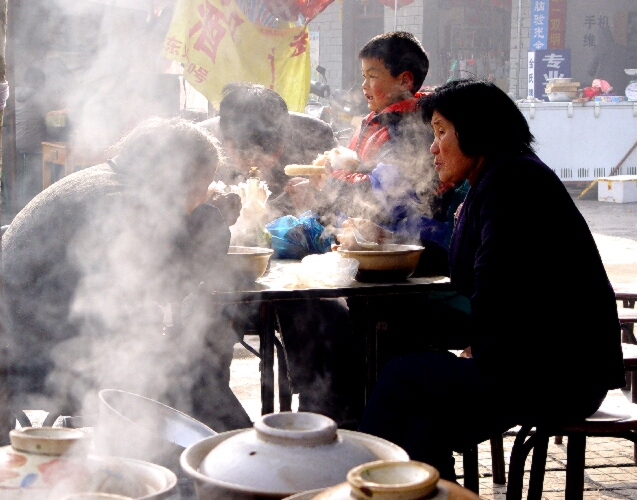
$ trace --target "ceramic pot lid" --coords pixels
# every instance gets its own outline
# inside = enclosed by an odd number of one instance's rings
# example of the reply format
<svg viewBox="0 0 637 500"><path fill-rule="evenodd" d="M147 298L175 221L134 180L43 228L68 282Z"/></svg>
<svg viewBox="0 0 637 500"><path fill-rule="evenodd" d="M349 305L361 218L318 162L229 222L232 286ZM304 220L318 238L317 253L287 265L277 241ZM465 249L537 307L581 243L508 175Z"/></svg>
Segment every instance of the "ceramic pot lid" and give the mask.
<svg viewBox="0 0 637 500"><path fill-rule="evenodd" d="M218 435L221 441L206 455L199 468L200 473L218 482L240 486L250 491L284 496L302 491L333 486L344 481L349 470L358 465L382 458L400 460L408 460L405 451L390 442L363 433L339 430L332 419L319 414L283 412L264 416L252 428L235 434L223 441L223 433Z"/></svg>

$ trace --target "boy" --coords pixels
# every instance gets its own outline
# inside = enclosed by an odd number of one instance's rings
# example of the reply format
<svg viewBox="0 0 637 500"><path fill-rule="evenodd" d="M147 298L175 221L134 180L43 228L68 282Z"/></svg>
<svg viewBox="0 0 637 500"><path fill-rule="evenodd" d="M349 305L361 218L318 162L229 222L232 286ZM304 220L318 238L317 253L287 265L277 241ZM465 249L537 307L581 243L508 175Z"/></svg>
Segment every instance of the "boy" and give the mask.
<svg viewBox="0 0 637 500"><path fill-rule="evenodd" d="M370 163L374 165L383 160L398 156L405 160L405 151L397 151L402 147L414 151L413 147L422 142L422 129L417 122L417 115L413 113L416 109L417 98L421 95L418 91L424 82L429 66L429 60L421 44L412 34L405 32L391 32L376 36L366 43L359 53L361 61L363 80L362 89L371 112L363 121L350 142L350 148L356 152L364 165Z"/></svg>
<svg viewBox="0 0 637 500"><path fill-rule="evenodd" d="M368 218L376 218L381 210L369 204L375 198L370 194L372 187L381 187L372 172L379 162L402 167L410 183L401 183L402 194L432 176L425 167L431 164L428 150L430 134L419 120L415 112L420 90L428 71L429 60L421 44L412 34L405 32L390 32L373 37L359 52L364 80L362 86L370 111L352 137L348 147L357 154L360 161L356 168L332 170L327 164L328 177L322 187L323 207L337 207L335 214L328 210L319 210L325 218L325 223L338 223L338 199L347 200L347 207L357 206L358 210L349 209L347 215ZM288 185L288 191L293 199L306 199L309 186L317 187L324 183L312 178L308 184L297 184L296 189ZM394 185L393 190L400 188Z"/></svg>

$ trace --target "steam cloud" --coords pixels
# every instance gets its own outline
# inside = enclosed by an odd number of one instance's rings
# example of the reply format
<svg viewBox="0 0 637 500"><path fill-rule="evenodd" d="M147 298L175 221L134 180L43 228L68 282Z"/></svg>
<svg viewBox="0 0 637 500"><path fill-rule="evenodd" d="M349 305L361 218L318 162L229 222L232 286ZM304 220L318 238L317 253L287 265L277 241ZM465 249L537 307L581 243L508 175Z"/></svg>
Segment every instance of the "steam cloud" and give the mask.
<svg viewBox="0 0 637 500"><path fill-rule="evenodd" d="M162 182L152 182L152 189L140 185L139 211L152 213L157 225L140 225L129 217L131 205L111 203L107 195L104 202L90 204L85 214L65 214L92 221L71 239L65 251L70 266L56 269L73 288L68 298L37 280L30 309L33 325L43 324L52 337L22 336L16 332L10 343L13 361L25 357L32 361L48 355L54 364L46 380L46 392L32 396L22 407L79 411L87 416L97 412L95 387L119 388L167 403L189 414L195 411L196 384L209 380L199 388L212 407L201 410L205 413L222 415L228 408L215 407L214 389L227 383L227 372L203 373L206 366L228 364L227 354L238 339L216 307L190 301L185 307L189 320L179 338L163 332L164 311L157 306L157 299L173 286L182 270L174 268L174 256L168 243L181 225L183 211L174 206L174 182L169 171ZM111 7L89 0L60 0L53 2L29 0L19 13L20 33L17 74L19 78L28 65L41 66L47 75L49 109L67 109L75 145L98 155L142 117L171 112L165 105L170 87L158 86L157 75L163 73L168 62L158 57L170 10L158 18L135 8ZM428 154L428 144L423 138L414 150L400 152L411 160L403 171L406 179L389 194L397 199L415 186L420 198L413 208L427 215L434 174ZM66 40L77 49L74 57L63 59L59 39L53 47L48 39L38 37L64 18L72 21L61 26L74 31ZM33 258L34 267L48 256L40 240L29 241L30 251L20 258ZM369 216L376 206L369 199L355 198L345 204L356 208L358 216ZM183 151L175 149L165 163L178 164L184 160ZM47 228L64 236L66 227ZM318 378L316 390L319 394L325 380ZM295 139L295 143L313 141L312 137ZM61 325L74 325L70 331L60 331ZM29 394L28 387L18 386L18 390ZM413 132L424 138L422 127ZM70 310L62 303L69 298ZM129 6L147 3L130 1Z"/></svg>

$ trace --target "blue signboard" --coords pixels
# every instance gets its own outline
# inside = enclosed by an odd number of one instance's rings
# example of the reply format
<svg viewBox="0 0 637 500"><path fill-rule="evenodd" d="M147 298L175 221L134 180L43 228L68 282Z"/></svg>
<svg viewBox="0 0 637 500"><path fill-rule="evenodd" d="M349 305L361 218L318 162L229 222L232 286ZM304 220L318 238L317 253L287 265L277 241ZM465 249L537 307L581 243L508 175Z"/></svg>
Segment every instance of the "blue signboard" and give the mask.
<svg viewBox="0 0 637 500"><path fill-rule="evenodd" d="M539 50L528 53L528 95L544 100L548 100L545 91L545 87L550 78L567 78L571 77L571 56L570 49L554 49L552 50Z"/></svg>
<svg viewBox="0 0 637 500"><path fill-rule="evenodd" d="M549 0L531 0L531 7L530 46L530 50L544 50L548 48L549 28Z"/></svg>

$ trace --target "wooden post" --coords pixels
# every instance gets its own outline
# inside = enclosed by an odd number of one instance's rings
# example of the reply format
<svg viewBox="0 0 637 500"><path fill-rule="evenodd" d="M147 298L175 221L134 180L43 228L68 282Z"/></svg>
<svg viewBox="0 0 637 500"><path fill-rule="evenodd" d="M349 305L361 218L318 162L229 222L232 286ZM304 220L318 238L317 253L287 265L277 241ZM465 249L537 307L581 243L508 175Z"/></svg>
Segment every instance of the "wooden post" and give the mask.
<svg viewBox="0 0 637 500"><path fill-rule="evenodd" d="M13 216L16 169L17 161L15 126L15 63L13 54L15 53L15 26L7 22L10 15L14 16L22 0L0 0L0 81L9 82L9 97L4 110L0 111L0 124L2 132L2 140L0 144L0 155L1 161L3 204L0 219L4 225L9 222Z"/></svg>
<svg viewBox="0 0 637 500"><path fill-rule="evenodd" d="M4 347L6 343L4 339L6 335L6 316L4 312L4 305L3 280L1 262L2 264L2 251L0 246L0 339L2 342L0 348L0 443L4 444L8 441L11 419L8 401L9 397L7 379L7 354ZM8 0L0 0L0 82L6 82L6 64L5 55L7 26ZM4 109L0 109L0 132L2 129L4 118ZM0 137L0 158L2 158L3 146L1 134ZM1 174L3 166L0 159L0 172ZM0 211L0 220L2 220L2 215ZM9 91L13 94L13 88Z"/></svg>

